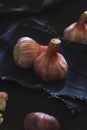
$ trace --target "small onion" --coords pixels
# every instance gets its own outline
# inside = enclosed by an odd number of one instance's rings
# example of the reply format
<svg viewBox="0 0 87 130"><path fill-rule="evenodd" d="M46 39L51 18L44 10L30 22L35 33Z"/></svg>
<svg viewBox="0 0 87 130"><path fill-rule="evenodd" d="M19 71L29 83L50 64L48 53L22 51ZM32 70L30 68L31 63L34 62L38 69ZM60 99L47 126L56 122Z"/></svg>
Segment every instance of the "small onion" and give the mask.
<svg viewBox="0 0 87 130"><path fill-rule="evenodd" d="M62 54L58 53L58 50L61 43L61 39L60 41L58 38L54 38L50 40L47 50L41 54L35 59L34 64L34 69L36 73L39 77L45 81L61 80L61 79L65 78L66 75L68 71L68 65L65 59Z"/></svg>
<svg viewBox="0 0 87 130"><path fill-rule="evenodd" d="M30 113L25 117L24 122L24 126L25 130L59 130L60 128L60 124L58 120L53 116L45 113L39 112L33 112L31 113Z"/></svg>
<svg viewBox="0 0 87 130"><path fill-rule="evenodd" d="M36 41L29 37L23 37L19 38L19 39L15 45L13 51L13 57L15 62L19 67L26 68L30 68L32 65L36 57L46 50L47 48L47 46L41 45L36 42Z"/></svg>
<svg viewBox="0 0 87 130"><path fill-rule="evenodd" d="M79 22L76 22L67 27L64 31L64 36L63 37L64 39L72 42L76 42L83 43L87 44L87 23L86 25L87 17L87 11L84 11L82 15L80 17L78 21Z"/></svg>

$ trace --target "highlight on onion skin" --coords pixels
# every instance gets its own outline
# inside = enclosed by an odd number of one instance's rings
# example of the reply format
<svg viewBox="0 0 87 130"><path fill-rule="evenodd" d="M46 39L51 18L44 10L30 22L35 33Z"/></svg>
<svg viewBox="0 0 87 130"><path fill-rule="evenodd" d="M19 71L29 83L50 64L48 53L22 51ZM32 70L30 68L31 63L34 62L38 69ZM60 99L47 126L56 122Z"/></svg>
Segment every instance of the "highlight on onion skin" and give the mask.
<svg viewBox="0 0 87 130"><path fill-rule="evenodd" d="M58 120L58 118L57 120L54 116L41 112L34 112L27 114L24 120L24 129L27 130L60 130L60 124Z"/></svg>
<svg viewBox="0 0 87 130"><path fill-rule="evenodd" d="M64 79L67 74L68 70L68 66L67 62L62 54L58 53L58 50L61 43L61 42L62 41L57 38L52 38L49 43L48 46L47 50L41 54L35 59L34 64L34 69L38 77L40 77L42 80L47 81L61 80Z"/></svg>
<svg viewBox="0 0 87 130"><path fill-rule="evenodd" d="M68 26L64 31L63 37L65 41L66 40L73 42L77 42L85 44L87 44L87 23L86 25L87 19L87 11L84 11L82 15L80 17L78 21Z"/></svg>

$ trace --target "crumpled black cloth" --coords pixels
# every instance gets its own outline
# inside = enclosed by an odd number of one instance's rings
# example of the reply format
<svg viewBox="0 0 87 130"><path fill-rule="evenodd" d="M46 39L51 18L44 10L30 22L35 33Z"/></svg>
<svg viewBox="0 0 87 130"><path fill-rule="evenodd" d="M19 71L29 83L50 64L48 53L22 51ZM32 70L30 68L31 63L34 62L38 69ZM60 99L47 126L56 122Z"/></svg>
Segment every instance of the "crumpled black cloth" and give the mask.
<svg viewBox="0 0 87 130"><path fill-rule="evenodd" d="M7 28L4 25L4 30L0 37L0 78L3 80L7 80L14 81L18 83L23 87L31 88L36 89L40 89L44 90L44 92L48 93L48 97L57 99L63 101L66 105L72 112L79 111L86 109L87 109L87 61L86 57L87 53L87 45L82 44L78 43L72 43L65 41L61 38L62 42L59 51L65 58L69 66L69 70L67 75L64 80L51 82L45 82L39 79L35 73L33 67L32 67L29 69L24 69L17 66L14 61L13 56L13 50L14 46L19 38L25 36L31 37L32 38L38 42L39 44L48 45L48 43L50 39L55 37L59 38L58 34L55 31L45 24L37 20L38 19L28 18L30 19L19 21L20 22L15 22L9 25Z"/></svg>
<svg viewBox="0 0 87 130"><path fill-rule="evenodd" d="M55 7L55 5L60 5L68 1L68 2L71 0L36 0L38 1L32 0L17 0L19 1L15 0L10 1L12 0L1 0L0 3L0 14L16 14L17 16L17 12L19 14L23 13L21 14L26 13L30 14L34 13L35 14L47 8Z"/></svg>

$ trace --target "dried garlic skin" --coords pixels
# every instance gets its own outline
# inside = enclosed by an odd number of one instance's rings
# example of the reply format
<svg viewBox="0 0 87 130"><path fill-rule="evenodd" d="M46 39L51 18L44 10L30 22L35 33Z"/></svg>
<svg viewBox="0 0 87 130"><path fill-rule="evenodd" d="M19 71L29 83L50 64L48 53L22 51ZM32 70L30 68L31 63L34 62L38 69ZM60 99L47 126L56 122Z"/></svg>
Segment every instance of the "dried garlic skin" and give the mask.
<svg viewBox="0 0 87 130"><path fill-rule="evenodd" d="M3 122L4 118L3 119L1 112L0 114L0 126Z"/></svg>
<svg viewBox="0 0 87 130"><path fill-rule="evenodd" d="M5 92L0 92L0 110L3 111L6 109L6 102L8 99L8 94Z"/></svg>

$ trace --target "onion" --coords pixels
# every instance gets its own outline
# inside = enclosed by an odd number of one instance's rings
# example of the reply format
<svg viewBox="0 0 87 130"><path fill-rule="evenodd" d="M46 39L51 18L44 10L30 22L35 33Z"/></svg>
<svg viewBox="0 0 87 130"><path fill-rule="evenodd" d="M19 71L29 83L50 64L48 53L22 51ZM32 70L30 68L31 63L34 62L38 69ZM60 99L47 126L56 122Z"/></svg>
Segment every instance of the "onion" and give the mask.
<svg viewBox="0 0 87 130"><path fill-rule="evenodd" d="M61 54L57 52L60 44L61 42L62 41L56 38L54 38L50 40L47 50L38 56L34 62L34 69L36 73L39 77L45 81L59 80L63 79L66 75L68 71L68 65L65 59L62 54Z"/></svg>
<svg viewBox="0 0 87 130"><path fill-rule="evenodd" d="M27 37L22 37L19 39L18 40L14 47L13 52L13 57L15 62L19 67L26 68L30 68L32 66L33 62L38 55L39 55L47 49L47 46L41 45L36 42L36 41L31 38Z"/></svg>
<svg viewBox="0 0 87 130"><path fill-rule="evenodd" d="M63 38L66 40L74 42L78 42L87 44L87 23L86 25L87 17L87 11L84 11L82 15L80 17L78 21L79 22L76 22L72 24L64 30L64 34Z"/></svg>
<svg viewBox="0 0 87 130"><path fill-rule="evenodd" d="M25 130L59 130L60 128L60 124L58 120L53 116L45 113L39 112L33 112L31 113L30 113L25 117L24 122L24 126Z"/></svg>

